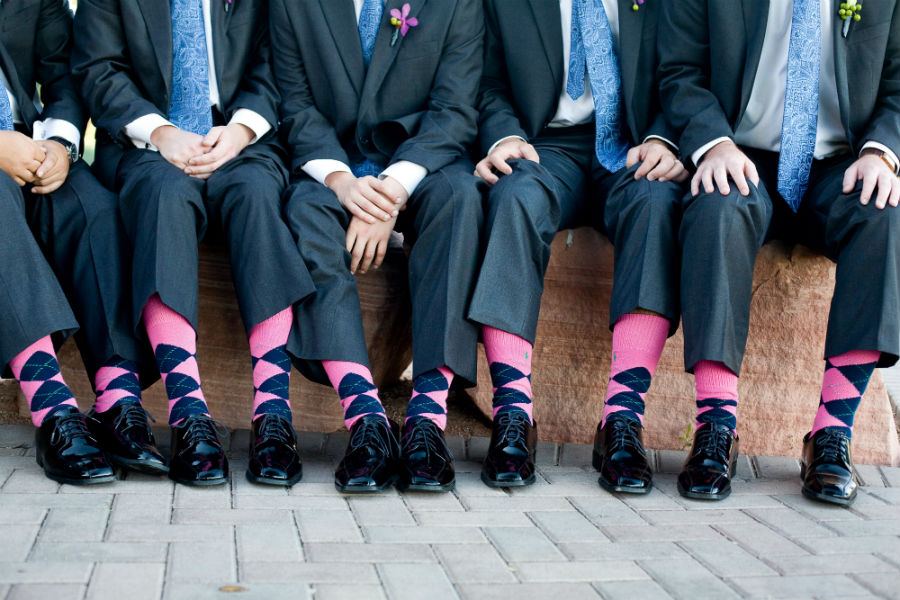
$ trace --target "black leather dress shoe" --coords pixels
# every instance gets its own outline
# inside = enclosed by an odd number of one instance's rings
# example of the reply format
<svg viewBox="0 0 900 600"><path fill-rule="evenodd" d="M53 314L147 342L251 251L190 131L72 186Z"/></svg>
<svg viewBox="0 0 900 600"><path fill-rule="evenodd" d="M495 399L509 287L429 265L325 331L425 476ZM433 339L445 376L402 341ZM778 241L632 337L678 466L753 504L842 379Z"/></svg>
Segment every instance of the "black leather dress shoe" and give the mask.
<svg viewBox="0 0 900 600"><path fill-rule="evenodd" d="M802 492L807 498L842 505L849 505L855 500L857 493L857 486L850 448L850 439L841 429L828 427L820 430L813 435L807 434L804 438L803 452L801 458L801 477L803 481Z"/></svg>
<svg viewBox="0 0 900 600"><path fill-rule="evenodd" d="M359 418L350 430L350 439L344 455L335 472L335 485L339 491L347 493L364 493L382 491L394 483L397 479L399 462L399 446L397 440L397 424L387 421L382 414L371 414Z"/></svg>
<svg viewBox="0 0 900 600"><path fill-rule="evenodd" d="M535 482L535 450L537 441L536 422L533 426L525 412L517 410L510 410L498 414L493 423L492 432L488 453L483 464L481 479L489 487L516 487L529 485Z"/></svg>
<svg viewBox="0 0 900 600"><path fill-rule="evenodd" d="M108 458L88 429L86 423L86 418L76 408L67 406L59 409L47 416L35 434L37 463L43 468L47 477L57 482L78 485L105 483L114 481L116 477Z"/></svg>
<svg viewBox="0 0 900 600"><path fill-rule="evenodd" d="M730 428L724 425L707 423L698 428L695 434L690 453L677 479L677 487L680 494L687 498L707 500L720 500L729 496L731 492L730 480L734 476L738 454L738 441Z"/></svg>
<svg viewBox="0 0 900 600"><path fill-rule="evenodd" d="M607 420L606 424L602 427L598 424L593 451L593 466L600 472L599 485L608 491L641 494L648 493L652 487L652 474L642 442L642 427L639 421L633 418L613 414Z"/></svg>
<svg viewBox="0 0 900 600"><path fill-rule="evenodd" d="M191 415L172 428L172 456L170 460L169 477L176 482L191 486L208 486L222 484L228 482L228 462L216 431L216 424L210 417L203 415Z"/></svg>
<svg viewBox="0 0 900 600"><path fill-rule="evenodd" d="M396 487L401 490L431 491L436 492L453 490L455 484L455 473L453 465L453 456L445 441L443 431L430 419L421 417L405 423L401 437L400 472Z"/></svg>
<svg viewBox="0 0 900 600"><path fill-rule="evenodd" d="M302 476L302 464L297 447L296 433L289 421L279 414L266 414L253 421L251 432L250 457L246 477L250 482L275 485L290 486L298 482Z"/></svg>
<svg viewBox="0 0 900 600"><path fill-rule="evenodd" d="M150 474L164 474L168 472L168 466L158 450L148 421L149 413L138 403L129 402L116 405L107 411L100 413L92 411L89 416L88 426L113 463L121 467Z"/></svg>

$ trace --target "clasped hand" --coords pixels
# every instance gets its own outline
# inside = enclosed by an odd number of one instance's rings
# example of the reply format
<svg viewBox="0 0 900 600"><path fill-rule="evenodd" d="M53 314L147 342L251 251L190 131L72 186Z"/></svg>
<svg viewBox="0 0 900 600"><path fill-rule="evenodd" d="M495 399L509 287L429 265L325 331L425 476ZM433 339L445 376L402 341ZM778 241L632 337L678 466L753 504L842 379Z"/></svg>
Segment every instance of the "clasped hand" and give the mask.
<svg viewBox="0 0 900 600"><path fill-rule="evenodd" d="M58 189L66 179L69 169L68 155L64 146L58 142L50 140L36 141L25 135L15 131L0 131L0 145L3 149L0 155L0 169L6 173L20 186L32 184L32 192L36 194L48 194Z"/></svg>
<svg viewBox="0 0 900 600"><path fill-rule="evenodd" d="M214 126L204 137L169 125L156 128L151 135L151 143L158 148L159 152L165 159L188 175L200 179L207 179L220 167L234 158L249 145L255 136L252 130L241 124L234 123L226 126Z"/></svg>

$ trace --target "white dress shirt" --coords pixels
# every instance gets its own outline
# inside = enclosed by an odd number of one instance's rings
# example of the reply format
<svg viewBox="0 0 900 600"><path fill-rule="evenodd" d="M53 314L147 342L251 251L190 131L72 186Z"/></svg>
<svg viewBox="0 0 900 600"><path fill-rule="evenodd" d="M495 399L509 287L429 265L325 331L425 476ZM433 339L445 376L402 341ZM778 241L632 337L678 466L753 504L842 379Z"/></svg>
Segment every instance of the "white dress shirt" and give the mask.
<svg viewBox="0 0 900 600"><path fill-rule="evenodd" d="M77 126L63 119L48 118L41 121L36 121L31 125L34 140L40 141L55 137L60 137L75 145L77 150L80 145L81 135ZM4 71L0 68L0 77L6 90L10 105L12 118L14 123L25 124L16 100L11 91L9 81ZM35 105L39 114L41 111L40 106L36 101Z"/></svg>
<svg viewBox="0 0 900 600"><path fill-rule="evenodd" d="M771 0L759 63L745 113L735 129L733 141L740 146L775 152L780 151L791 25L794 0ZM818 110L814 158L818 160L836 154L849 152L850 148L841 119L835 72L833 27L836 13L832 0L820 0L821 31ZM710 148L730 138L723 137L715 139L701 147L692 156L695 165ZM862 148L876 148L888 153L897 161L890 149L876 142L867 141Z"/></svg>
<svg viewBox="0 0 900 600"><path fill-rule="evenodd" d="M426 168L416 163L404 160L400 160L389 166L379 175L379 179L390 177L396 180L406 191L410 197L428 173ZM301 168L308 175L324 185L327 177L331 174L337 172L352 172L349 166L341 161L330 159L314 159L305 163ZM358 23L362 8L365 0L354 0L356 18Z"/></svg>
<svg viewBox="0 0 900 600"><path fill-rule="evenodd" d="M170 125L174 126L171 122L155 112L138 118L125 126L125 133L138 148L157 150L150 141L150 136L158 127ZM202 8L204 23L208 62L210 105L221 109L219 92L217 83L214 59L212 26L210 16L210 0L202 0ZM244 108L238 108L233 115L228 124L241 124L249 128L256 136L251 142L255 142L268 133L272 126L264 117L252 110Z"/></svg>

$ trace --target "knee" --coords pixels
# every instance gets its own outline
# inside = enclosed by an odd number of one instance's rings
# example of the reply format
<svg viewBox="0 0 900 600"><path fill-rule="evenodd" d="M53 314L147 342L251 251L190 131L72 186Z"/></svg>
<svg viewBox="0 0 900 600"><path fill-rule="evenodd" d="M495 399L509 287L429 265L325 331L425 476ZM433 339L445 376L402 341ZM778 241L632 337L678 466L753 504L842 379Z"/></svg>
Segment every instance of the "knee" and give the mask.
<svg viewBox="0 0 900 600"><path fill-rule="evenodd" d="M10 211L23 209L23 198L22 189L9 175L4 172L0 171L0 211L7 215Z"/></svg>
<svg viewBox="0 0 900 600"><path fill-rule="evenodd" d="M503 176L491 189L487 199L487 212L494 220L498 218L517 218L526 217L530 219L546 214L551 210L552 200L552 193L546 186L538 173L539 165L530 161L521 160L515 165L513 173Z"/></svg>
<svg viewBox="0 0 900 600"><path fill-rule="evenodd" d="M682 227L700 227L713 236L716 232L725 232L734 227L750 228L760 236L764 235L772 216L772 206L770 201L755 188L751 188L751 193L747 196L741 195L733 186L729 194L722 194L717 191L710 193L703 192L688 200L684 207Z"/></svg>

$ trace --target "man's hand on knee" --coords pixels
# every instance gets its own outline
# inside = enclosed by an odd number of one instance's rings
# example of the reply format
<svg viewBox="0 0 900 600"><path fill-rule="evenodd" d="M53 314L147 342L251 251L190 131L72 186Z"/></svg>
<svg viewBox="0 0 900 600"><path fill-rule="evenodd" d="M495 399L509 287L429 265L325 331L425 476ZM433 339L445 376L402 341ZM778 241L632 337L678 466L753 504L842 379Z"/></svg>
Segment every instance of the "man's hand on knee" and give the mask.
<svg viewBox="0 0 900 600"><path fill-rule="evenodd" d="M858 181L863 181L860 197L860 202L864 205L868 205L877 187L877 195L875 204L878 209L884 209L888 204L893 207L897 207L900 202L900 180L880 157L880 151L872 149L863 151L860 157L845 170L842 192L846 194L852 192Z"/></svg>
<svg viewBox="0 0 900 600"><path fill-rule="evenodd" d="M510 138L496 145L487 156L477 163L474 174L482 179L490 185L496 184L499 180L499 176L494 171L507 175L512 174L512 169L506 161L514 159L524 159L539 163L539 155L533 146L520 138Z"/></svg>
<svg viewBox="0 0 900 600"><path fill-rule="evenodd" d="M717 190L723 195L730 194L730 187L728 181L730 177L742 195L747 196L750 192L748 180L755 185L759 185L759 176L753 163L730 139L718 144L708 151L704 155L691 182L691 194L696 197L700 192L701 183L706 193L710 194Z"/></svg>

